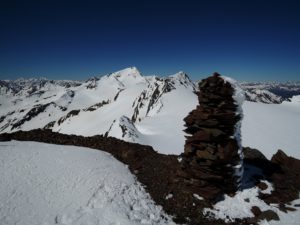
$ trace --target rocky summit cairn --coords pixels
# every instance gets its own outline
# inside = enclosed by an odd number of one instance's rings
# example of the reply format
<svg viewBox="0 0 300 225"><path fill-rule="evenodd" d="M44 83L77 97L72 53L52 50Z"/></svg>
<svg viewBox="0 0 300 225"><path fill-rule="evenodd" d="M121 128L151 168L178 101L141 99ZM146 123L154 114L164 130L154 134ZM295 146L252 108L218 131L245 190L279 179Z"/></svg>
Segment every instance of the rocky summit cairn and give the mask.
<svg viewBox="0 0 300 225"><path fill-rule="evenodd" d="M199 83L199 91L198 96L200 105L194 110L184 119L186 128L185 131L187 133L185 147L182 159L182 169L181 174L189 184L198 188L200 194L202 189L203 197L212 198L210 197L225 193L230 194L236 193L240 186L243 172L243 157L241 143L240 127L242 116L242 111L241 106L244 94L234 80L221 76L216 73L204 80Z"/></svg>

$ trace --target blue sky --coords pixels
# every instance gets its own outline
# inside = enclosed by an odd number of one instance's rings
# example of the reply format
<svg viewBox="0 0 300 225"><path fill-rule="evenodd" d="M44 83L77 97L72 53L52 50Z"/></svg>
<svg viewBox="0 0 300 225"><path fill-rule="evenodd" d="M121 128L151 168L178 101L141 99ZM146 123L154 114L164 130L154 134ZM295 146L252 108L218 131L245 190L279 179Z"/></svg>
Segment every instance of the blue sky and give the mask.
<svg viewBox="0 0 300 225"><path fill-rule="evenodd" d="M263 80L300 80L300 3L292 0L280 1L275 0L271 1L235 1L231 0L221 1L159 1L155 0L149 1L58 1L54 0L50 1L11 1L0 1L0 79L15 79L19 77L32 77L41 76L53 79L72 79L83 80L91 76L104 74L134 65L144 74L170 75L180 70L186 71L195 81L216 71L222 74L233 77L238 80L256 81Z"/></svg>

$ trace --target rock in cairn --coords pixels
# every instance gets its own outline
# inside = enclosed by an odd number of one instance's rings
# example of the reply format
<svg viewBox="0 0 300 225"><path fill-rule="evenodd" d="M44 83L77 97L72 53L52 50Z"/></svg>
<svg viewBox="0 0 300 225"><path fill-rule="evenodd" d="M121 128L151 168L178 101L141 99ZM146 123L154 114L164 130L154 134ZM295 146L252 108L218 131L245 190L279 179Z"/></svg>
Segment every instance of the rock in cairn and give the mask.
<svg viewBox="0 0 300 225"><path fill-rule="evenodd" d="M241 106L244 94L236 83L229 78L224 78L215 72L212 76L199 82L199 87L200 91L198 95L200 105L194 110L184 119L186 128L185 131L188 135L186 140L184 152L182 159L182 169L181 174L187 182L198 189L199 193L203 193L204 197L211 198L212 195L227 193L232 194L236 192L240 187L243 171L243 158L240 133L240 127L242 116Z"/></svg>

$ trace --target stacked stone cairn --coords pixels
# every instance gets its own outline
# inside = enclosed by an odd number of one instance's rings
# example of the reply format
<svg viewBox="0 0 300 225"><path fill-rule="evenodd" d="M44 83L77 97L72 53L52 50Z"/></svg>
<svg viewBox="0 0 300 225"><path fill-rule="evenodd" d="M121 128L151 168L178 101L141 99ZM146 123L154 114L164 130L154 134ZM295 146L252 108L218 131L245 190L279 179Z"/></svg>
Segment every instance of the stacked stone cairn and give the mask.
<svg viewBox="0 0 300 225"><path fill-rule="evenodd" d="M194 110L184 119L186 128L185 131L187 133L184 152L182 156L182 170L179 174L184 177L184 180L194 187L197 187L198 193L202 193L202 197L209 198L218 194L234 194L240 187L243 171L243 160L242 149L240 141L240 124L242 117L241 105L236 100L236 86L222 77L217 73L212 74L214 75L202 80L199 84L200 91L198 95L200 105Z"/></svg>

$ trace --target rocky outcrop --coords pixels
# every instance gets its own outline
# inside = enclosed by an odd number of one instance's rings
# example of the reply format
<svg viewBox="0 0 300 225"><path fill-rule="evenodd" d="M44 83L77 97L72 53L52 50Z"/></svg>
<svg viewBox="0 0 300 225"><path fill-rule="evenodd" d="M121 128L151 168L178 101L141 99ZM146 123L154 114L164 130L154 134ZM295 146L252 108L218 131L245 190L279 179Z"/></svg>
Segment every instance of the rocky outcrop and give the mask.
<svg viewBox="0 0 300 225"><path fill-rule="evenodd" d="M120 117L118 121L116 120L115 119L109 128L109 129L104 135L105 137L112 136L117 133L120 133L121 137L122 135L122 140L128 141L131 142L135 142L138 140L140 133L136 127L131 119L123 115L123 116Z"/></svg>
<svg viewBox="0 0 300 225"><path fill-rule="evenodd" d="M300 160L292 157L287 156L282 150L278 150L276 154L273 155L271 162L273 165L277 165L277 171L271 175L270 179L273 183L276 188L272 196L261 196L266 202L271 203L280 203L293 201L295 199L299 198L300 182Z"/></svg>
<svg viewBox="0 0 300 225"><path fill-rule="evenodd" d="M184 120L187 127L185 131L188 135L186 140L182 163L182 170L179 174L184 177L188 183L198 186L199 190L203 190L202 197L208 198L212 198L221 193L233 193L238 190L241 181L243 170L242 151L240 143L240 121L242 117L242 113L238 101L235 96L237 91L233 83L226 80L216 73L214 75L201 81L199 85L200 92L198 95L200 105L187 116Z"/></svg>
<svg viewBox="0 0 300 225"><path fill-rule="evenodd" d="M119 127L121 128L122 132L122 138L127 137L127 139L133 139L138 138L138 133L139 133L134 124L128 117L124 116L122 116L119 120Z"/></svg>
<svg viewBox="0 0 300 225"><path fill-rule="evenodd" d="M54 126L56 121L53 121L49 122L49 123L45 125L43 129L52 129Z"/></svg>
<svg viewBox="0 0 300 225"><path fill-rule="evenodd" d="M119 95L123 90L124 92L124 89L119 89L117 93L114 98L114 102L115 101L118 99Z"/></svg>
<svg viewBox="0 0 300 225"><path fill-rule="evenodd" d="M89 79L85 82L87 83L86 88L89 89L95 89L97 86L97 81L99 81L99 78L97 77L93 77Z"/></svg>
<svg viewBox="0 0 300 225"><path fill-rule="evenodd" d="M110 100L105 101L104 99L103 101L95 104L87 108L83 109L83 111L94 111L104 106L105 105L109 104L110 102Z"/></svg>
<svg viewBox="0 0 300 225"><path fill-rule="evenodd" d="M39 115L39 114L44 112L48 106L49 106L54 103L51 102L51 103L35 105L23 118L12 125L11 130L13 130L20 127L22 125L27 121L29 121L33 118Z"/></svg>
<svg viewBox="0 0 300 225"><path fill-rule="evenodd" d="M72 110L68 113L67 114L67 115L60 118L57 123L58 123L58 125L62 124L64 121L71 117L76 116L80 113L80 110Z"/></svg>

